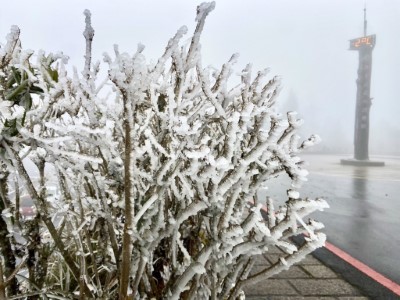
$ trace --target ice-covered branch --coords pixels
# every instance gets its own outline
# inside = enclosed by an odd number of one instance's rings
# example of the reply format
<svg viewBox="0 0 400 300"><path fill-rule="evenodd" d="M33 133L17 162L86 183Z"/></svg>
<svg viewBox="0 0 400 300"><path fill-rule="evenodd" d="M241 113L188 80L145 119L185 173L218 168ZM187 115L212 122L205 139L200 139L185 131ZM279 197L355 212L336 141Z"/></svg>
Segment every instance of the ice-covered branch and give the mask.
<svg viewBox="0 0 400 300"><path fill-rule="evenodd" d="M94 36L94 30L91 24L91 13L87 8L84 12L85 18L85 23L86 25L83 34L85 38L86 44L85 65L83 73L84 73L84 76L89 76L90 69L92 56L92 43Z"/></svg>

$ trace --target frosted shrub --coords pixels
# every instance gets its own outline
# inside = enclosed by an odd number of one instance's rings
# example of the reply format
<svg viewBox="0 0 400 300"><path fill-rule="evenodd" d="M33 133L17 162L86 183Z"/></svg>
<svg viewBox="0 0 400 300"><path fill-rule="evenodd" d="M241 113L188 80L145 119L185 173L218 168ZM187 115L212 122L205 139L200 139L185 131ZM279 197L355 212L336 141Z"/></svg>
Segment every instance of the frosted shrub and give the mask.
<svg viewBox="0 0 400 300"><path fill-rule="evenodd" d="M120 53L116 45L114 55L104 54L104 61L108 67L108 79L98 80L100 62L92 63L91 48L94 32L90 22L90 13L86 10L86 27L84 33L86 44L85 66L80 74L75 68L71 75L66 71L67 57L39 52L34 63L32 53L20 49L19 29L14 28L5 45L0 48L1 170L0 299L16 296L37 299L44 297L63 299L235 299L245 285L257 283L287 268L324 243L326 235L316 232L324 226L314 220L302 221L309 213L328 207L324 200L301 199L297 190L307 174L297 153L319 140L316 135L301 143L295 131L302 123L292 111L284 117L275 111L274 106L278 93L279 81L275 76L266 80L267 70L257 72L253 78L250 64L242 71L240 83L232 89L228 82L238 55L234 55L218 70L202 67L199 39L207 16L214 7L214 3L203 3L197 8L197 25L189 46L182 46L181 39L188 31L184 26L169 41L164 53L155 64L147 64L140 44L135 54ZM285 205L274 211L272 199L257 199L257 192L268 184L268 179L285 174L292 179ZM255 274L249 275L257 255L267 253L268 249L277 246L287 252L277 263ZM20 217L19 183L35 204L37 214L31 219ZM299 233L308 233L305 244L298 247L288 238ZM34 162L39 179L35 181L22 160ZM264 220L260 211L264 207L268 214Z"/></svg>

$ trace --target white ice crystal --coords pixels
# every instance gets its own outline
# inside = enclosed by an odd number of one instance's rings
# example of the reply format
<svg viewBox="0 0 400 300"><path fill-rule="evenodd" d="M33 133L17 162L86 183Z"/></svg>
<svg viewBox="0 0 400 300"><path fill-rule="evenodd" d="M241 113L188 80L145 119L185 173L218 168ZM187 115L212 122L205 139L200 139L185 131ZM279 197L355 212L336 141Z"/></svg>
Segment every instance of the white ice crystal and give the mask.
<svg viewBox="0 0 400 300"><path fill-rule="evenodd" d="M300 193L298 191L290 189L290 190L287 191L288 197L292 199L298 199L300 197Z"/></svg>

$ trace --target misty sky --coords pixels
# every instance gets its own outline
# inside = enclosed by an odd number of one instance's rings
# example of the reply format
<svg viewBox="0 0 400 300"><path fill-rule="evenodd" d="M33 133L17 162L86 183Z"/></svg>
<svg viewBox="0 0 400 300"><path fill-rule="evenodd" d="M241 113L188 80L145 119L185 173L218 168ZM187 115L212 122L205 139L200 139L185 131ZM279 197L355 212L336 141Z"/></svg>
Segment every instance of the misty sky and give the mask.
<svg viewBox="0 0 400 300"><path fill-rule="evenodd" d="M253 63L253 71L269 67L272 75L281 75L283 82L283 89L280 97L281 107L287 109L296 109L305 120L303 134L318 133L323 139L322 147L336 151L352 153L358 53L348 50L349 40L363 35L363 14L364 0L217 0L215 9L208 18L202 38L203 65L221 66L234 53L240 53L237 73L249 62ZM92 23L95 30L94 59L102 59L103 51L112 52L112 45L118 43L121 51L134 52L139 42L147 46L144 53L147 59L155 61L161 55L168 40L181 25L188 25L189 32L193 32L196 7L201 1L177 0L151 0L147 1L129 0L76 0L62 1L46 0L36 1L20 0L3 4L0 13L0 36L3 43L11 25L16 24L21 28L22 47L35 50L42 49L55 52L60 50L71 57L70 63L79 67L83 66L84 40L82 34L84 27L83 9L88 8L92 13ZM368 34L377 34L377 42L373 54L372 84L371 95L374 99L371 114L370 154L400 154L400 98L399 94L400 78L400 0L367 0Z"/></svg>

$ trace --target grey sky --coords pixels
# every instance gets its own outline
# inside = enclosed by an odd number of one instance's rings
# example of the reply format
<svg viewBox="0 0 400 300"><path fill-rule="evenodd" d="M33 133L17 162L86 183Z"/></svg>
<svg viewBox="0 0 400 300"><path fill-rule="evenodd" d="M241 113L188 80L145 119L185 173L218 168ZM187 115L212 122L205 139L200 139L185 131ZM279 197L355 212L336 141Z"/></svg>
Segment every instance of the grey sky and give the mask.
<svg viewBox="0 0 400 300"><path fill-rule="evenodd" d="M358 57L356 52L348 51L348 40L363 35L363 14L364 0L251 0L247 1L229 0L216 0L216 8L209 17L202 37L203 65L221 66L235 51L241 53L237 69L238 73L249 61L253 63L253 71L267 67L271 68L271 75L280 75L283 80L283 89L280 99L283 107L290 93L296 96L299 112L306 121L304 131L305 135L314 132L320 134L326 147L339 151L352 152L352 145ZM0 13L0 36L3 41L12 23L21 27L23 47L35 50L62 51L71 57L71 64L83 66L84 42L82 34L84 27L83 9L91 9L93 26L95 30L94 56L101 60L103 51L112 52L113 43L119 44L121 51L133 52L140 41L146 46L145 54L148 60L156 60L163 50L168 40L182 24L187 26L193 32L196 7L201 1L176 0L172 1L160 0L139 1L117 0L80 0L60 1L48 0L36 1L20 0L2 5ZM400 76L400 0L368 0L368 34L377 34L377 43L373 55L373 73L371 94L374 99L371 111L371 153L400 153L400 98L399 94Z"/></svg>

